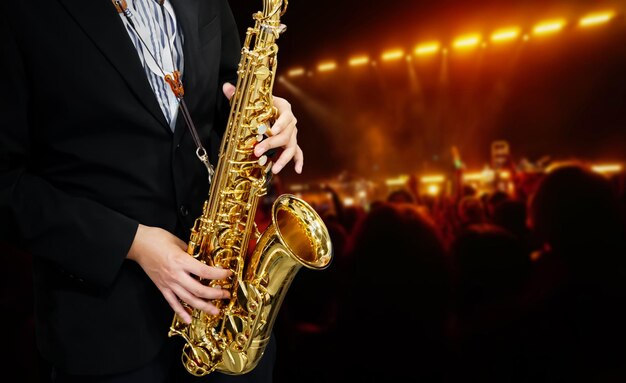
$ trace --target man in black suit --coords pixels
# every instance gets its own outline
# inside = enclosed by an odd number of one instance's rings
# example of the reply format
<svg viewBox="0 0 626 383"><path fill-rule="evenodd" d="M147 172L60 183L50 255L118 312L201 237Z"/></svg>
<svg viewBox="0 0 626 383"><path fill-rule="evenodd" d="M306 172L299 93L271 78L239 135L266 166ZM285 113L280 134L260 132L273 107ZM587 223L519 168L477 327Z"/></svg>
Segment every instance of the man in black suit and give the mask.
<svg viewBox="0 0 626 383"><path fill-rule="evenodd" d="M228 293L199 284L191 275L212 279L226 278L229 272L206 266L186 254L184 241L208 194L206 170L196 157L194 142L182 117L170 124L146 75L145 65L111 0L22 0L2 3L0 17L2 89L0 143L0 206L2 234L14 233L34 256L35 305L38 348L52 366L56 381L104 382L169 381L172 364L179 365L179 349L165 336L174 310L188 320L189 316L181 307L179 299L209 313L216 309L207 301L226 298ZM183 37L185 99L202 140L215 164L228 110L228 96L232 96L240 52L239 37L227 0L170 0ZM302 153L296 141L296 121L286 100L274 99L280 115L273 129L275 135L257 146L257 156L274 147L283 149L272 170L278 173L293 157L297 173L302 169ZM250 378L260 381L271 378L271 354L268 359ZM224 379L217 374L211 374L210 381Z"/></svg>

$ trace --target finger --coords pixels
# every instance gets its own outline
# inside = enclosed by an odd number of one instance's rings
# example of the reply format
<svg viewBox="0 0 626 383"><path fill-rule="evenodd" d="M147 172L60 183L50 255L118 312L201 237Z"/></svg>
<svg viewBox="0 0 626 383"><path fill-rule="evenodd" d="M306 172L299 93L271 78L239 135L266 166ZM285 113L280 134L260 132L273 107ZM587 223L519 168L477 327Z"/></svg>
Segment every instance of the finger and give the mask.
<svg viewBox="0 0 626 383"><path fill-rule="evenodd" d="M191 322L191 317L187 311L179 301L175 294L169 289L160 290L163 295L170 306L174 311L185 323L190 324Z"/></svg>
<svg viewBox="0 0 626 383"><path fill-rule="evenodd" d="M295 170L298 174L301 174L303 169L304 159L304 157L302 149L298 146L297 145L295 156L294 154Z"/></svg>
<svg viewBox="0 0 626 383"><path fill-rule="evenodd" d="M225 299L230 298L230 294L228 290L219 288L210 287L204 285L194 278L188 275L185 277L181 278L178 282L181 286L191 293L196 297L202 299Z"/></svg>
<svg viewBox="0 0 626 383"><path fill-rule="evenodd" d="M294 123L287 129L286 129L280 133L268 138L264 140L256 146L254 152L257 157L259 157L269 150L273 148L277 148L286 146L290 142L292 135L297 134L297 130Z"/></svg>
<svg viewBox="0 0 626 383"><path fill-rule="evenodd" d="M273 103L279 113L279 115L287 112L291 113L291 104L285 99L280 97L274 96L273 97Z"/></svg>
<svg viewBox="0 0 626 383"><path fill-rule="evenodd" d="M215 280L222 280L227 278L232 275L232 271L216 267L208 266L192 257L186 257L188 261L185 261L184 270L187 274L192 274L202 279Z"/></svg>
<svg viewBox="0 0 626 383"><path fill-rule="evenodd" d="M297 124L297 120L292 112L290 107L283 110L279 110L279 114L277 119L274 123L271 128L272 135L278 134L288 128L292 125L294 126Z"/></svg>
<svg viewBox="0 0 626 383"><path fill-rule="evenodd" d="M174 285L172 288L173 292L182 300L191 306L208 314L215 315L219 314L219 310L211 303L197 297L188 291L183 287L179 285Z"/></svg>
<svg viewBox="0 0 626 383"><path fill-rule="evenodd" d="M223 92L226 98L229 100L234 96L236 89L236 87L232 84L227 82L223 84Z"/></svg>
<svg viewBox="0 0 626 383"><path fill-rule="evenodd" d="M179 247L184 251L186 252L188 247L188 244L177 237L175 237L175 244Z"/></svg>
<svg viewBox="0 0 626 383"><path fill-rule="evenodd" d="M277 175L284 167L294 156L296 152L297 146L296 136L292 135L289 146L285 149L272 168L272 172Z"/></svg>

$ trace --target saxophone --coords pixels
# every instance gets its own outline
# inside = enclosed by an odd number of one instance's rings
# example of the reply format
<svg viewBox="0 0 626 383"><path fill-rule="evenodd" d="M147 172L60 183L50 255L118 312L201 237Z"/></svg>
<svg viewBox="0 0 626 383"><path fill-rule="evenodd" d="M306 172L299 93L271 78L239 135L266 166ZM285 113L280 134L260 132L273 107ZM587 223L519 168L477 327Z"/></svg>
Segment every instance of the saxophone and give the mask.
<svg viewBox="0 0 626 383"><path fill-rule="evenodd" d="M275 120L277 111L273 106L272 93L277 65L277 48L276 41L285 28L279 21L286 10L288 0L264 0L264 10L254 15L255 26L248 29L238 69L238 82L232 99L228 123L221 146L218 164L202 214L194 223L187 251L191 256L208 265L232 270L234 275L227 280L202 281L208 286L228 289L231 295L230 300L217 300L213 302L220 311L218 315L210 315L186 305L191 312L192 322L188 325L175 314L168 336L182 336L185 341L182 353L182 361L187 371L196 376L202 376L215 371L233 375L243 374L252 370L259 362L269 341L273 325L290 284L301 266L316 270L326 269L332 258L332 247L327 229L318 214L305 202L291 195L279 195L272 208L272 222L261 236L255 224L254 217L259 199L266 194L272 163L264 156L258 159L253 153L256 144L271 134L270 127ZM251 236L256 234L256 245L251 255L247 257Z"/></svg>

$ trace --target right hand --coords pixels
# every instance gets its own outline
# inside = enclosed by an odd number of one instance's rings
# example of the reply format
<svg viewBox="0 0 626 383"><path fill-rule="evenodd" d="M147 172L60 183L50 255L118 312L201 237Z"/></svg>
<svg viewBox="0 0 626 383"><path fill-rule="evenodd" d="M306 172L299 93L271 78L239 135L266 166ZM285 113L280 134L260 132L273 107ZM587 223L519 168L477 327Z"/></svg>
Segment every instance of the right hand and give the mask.
<svg viewBox="0 0 626 383"><path fill-rule="evenodd" d="M138 263L161 292L169 304L179 317L187 323L191 323L191 317L188 311L184 308L179 299L193 307L209 314L216 315L219 311L209 300L231 298L228 291L203 285L194 276L207 280L225 279L231 275L231 271L209 266L195 259L186 253L187 244L172 234L160 228L139 225L136 235L126 259L132 260Z"/></svg>

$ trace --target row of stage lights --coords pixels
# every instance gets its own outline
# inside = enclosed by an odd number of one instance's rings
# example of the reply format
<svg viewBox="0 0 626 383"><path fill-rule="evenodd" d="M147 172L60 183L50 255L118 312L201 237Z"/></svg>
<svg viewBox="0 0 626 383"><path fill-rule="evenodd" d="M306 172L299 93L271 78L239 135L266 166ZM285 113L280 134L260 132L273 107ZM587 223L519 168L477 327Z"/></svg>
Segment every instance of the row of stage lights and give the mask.
<svg viewBox="0 0 626 383"><path fill-rule="evenodd" d="M483 185L492 183L497 179L499 184L498 188L510 192L514 191L513 175L507 170L484 170L481 172L467 172L463 174L462 179L463 183L474 187L478 190L487 190L490 188ZM438 196L447 189L446 182L451 181L445 174L430 174L419 177L419 192L434 196ZM624 168L623 164L617 163L599 164L591 166L592 171L607 176L611 176L623 172ZM386 179L384 183L389 190L394 190L407 187L411 176L405 174L395 177ZM291 184L288 189L300 198L304 198L304 193L314 192L319 189L313 186L306 184ZM363 189L353 196L347 196L343 197L343 202L345 206L350 206L354 205L359 201L367 200L368 196L368 192Z"/></svg>
<svg viewBox="0 0 626 383"><path fill-rule="evenodd" d="M499 44L516 41L521 38L525 43L533 37L552 35L562 31L569 23L563 18L541 21L533 27L530 33L523 34L521 28L516 26L498 29L492 33L488 40L483 39L482 35L478 33L466 34L454 39L450 48L444 46L438 41L431 41L418 44L413 51L413 55L419 57L433 56L440 53L444 55L448 54L450 49L461 51L474 49L480 46L485 48L490 44ZM580 28L589 28L608 23L618 15L613 9L589 14L582 17L576 25ZM412 55L401 48L384 51L380 56L381 62L394 62L404 58L408 61L412 60ZM368 65L377 66L377 62L367 55L351 57L346 64L351 67L360 67ZM331 72L339 68L337 61L330 60L319 63L316 68L319 73ZM288 70L287 77L313 76L313 71L308 71L303 67L298 67Z"/></svg>

